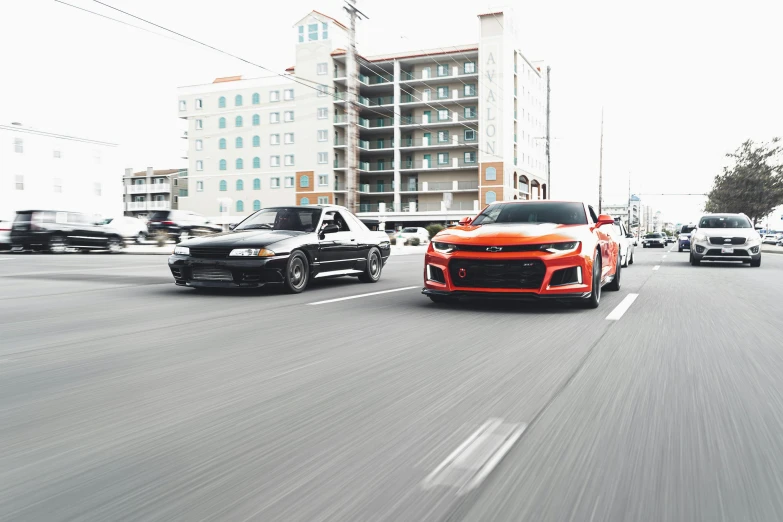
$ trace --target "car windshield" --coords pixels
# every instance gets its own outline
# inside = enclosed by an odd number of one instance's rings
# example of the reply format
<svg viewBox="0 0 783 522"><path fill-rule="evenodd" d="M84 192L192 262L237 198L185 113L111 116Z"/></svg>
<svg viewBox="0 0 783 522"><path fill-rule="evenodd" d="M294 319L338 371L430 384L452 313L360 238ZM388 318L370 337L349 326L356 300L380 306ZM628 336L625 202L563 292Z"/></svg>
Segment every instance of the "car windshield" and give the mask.
<svg viewBox="0 0 783 522"><path fill-rule="evenodd" d="M647 233L646 238L661 238L663 237L662 234L658 233L654 233L650 234L648 234Z"/></svg>
<svg viewBox="0 0 783 522"><path fill-rule="evenodd" d="M260 210L241 222L234 230L249 230L258 229L281 230L304 232L314 232L319 220L323 209L319 208L294 207L289 207L285 208L273 208Z"/></svg>
<svg viewBox="0 0 783 522"><path fill-rule="evenodd" d="M583 225L588 223L584 207L582 203L558 202L523 202L521 203L499 203L488 206L471 224L476 225L520 223L536 224L541 223L550 223L568 225Z"/></svg>
<svg viewBox="0 0 783 522"><path fill-rule="evenodd" d="M753 228L750 222L746 217L737 215L731 216L706 216L701 219L699 224L699 228L716 229L730 229Z"/></svg>
<svg viewBox="0 0 783 522"><path fill-rule="evenodd" d="M417 229L415 228L406 228L401 231L403 233L417 233Z"/></svg>
<svg viewBox="0 0 783 522"><path fill-rule="evenodd" d="M169 216L169 212L167 211L158 211L151 214L150 215L149 220L152 221L158 221L167 220Z"/></svg>

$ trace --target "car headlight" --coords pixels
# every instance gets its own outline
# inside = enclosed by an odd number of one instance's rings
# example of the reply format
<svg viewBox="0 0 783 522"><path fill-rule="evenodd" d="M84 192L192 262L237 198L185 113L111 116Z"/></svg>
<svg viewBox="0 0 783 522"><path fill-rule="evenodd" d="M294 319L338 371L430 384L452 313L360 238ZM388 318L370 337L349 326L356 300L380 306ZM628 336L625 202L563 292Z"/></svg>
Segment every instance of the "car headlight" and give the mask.
<svg viewBox="0 0 783 522"><path fill-rule="evenodd" d="M263 248L245 248L241 249L233 249L228 256L245 257L271 257L275 255L273 251Z"/></svg>
<svg viewBox="0 0 783 522"><path fill-rule="evenodd" d="M704 233L697 233L692 236L695 241L707 241L708 239L707 235Z"/></svg>
<svg viewBox="0 0 783 522"><path fill-rule="evenodd" d="M176 255L189 255L189 247L180 246L176 246L173 253Z"/></svg>
<svg viewBox="0 0 783 522"><path fill-rule="evenodd" d="M453 244L432 241L431 243L434 250L440 253L452 253L458 249L457 245Z"/></svg>
<svg viewBox="0 0 783 522"><path fill-rule="evenodd" d="M579 246L579 242L573 241L575 242L566 242L546 244L539 246L540 250L546 251L552 253L560 253L572 251L576 250Z"/></svg>

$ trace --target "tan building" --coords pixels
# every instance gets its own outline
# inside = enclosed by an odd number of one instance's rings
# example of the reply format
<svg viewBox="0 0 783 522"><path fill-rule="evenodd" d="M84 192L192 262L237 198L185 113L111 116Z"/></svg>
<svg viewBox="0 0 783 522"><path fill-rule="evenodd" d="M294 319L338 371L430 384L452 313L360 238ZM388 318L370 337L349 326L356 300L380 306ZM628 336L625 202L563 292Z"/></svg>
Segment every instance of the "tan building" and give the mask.
<svg viewBox="0 0 783 522"><path fill-rule="evenodd" d="M135 172L127 168L123 178L123 201L124 215L140 218L147 218L151 212L159 210L175 210L179 208L180 198L188 197L188 186L187 169L177 169L155 170L149 166L145 171Z"/></svg>

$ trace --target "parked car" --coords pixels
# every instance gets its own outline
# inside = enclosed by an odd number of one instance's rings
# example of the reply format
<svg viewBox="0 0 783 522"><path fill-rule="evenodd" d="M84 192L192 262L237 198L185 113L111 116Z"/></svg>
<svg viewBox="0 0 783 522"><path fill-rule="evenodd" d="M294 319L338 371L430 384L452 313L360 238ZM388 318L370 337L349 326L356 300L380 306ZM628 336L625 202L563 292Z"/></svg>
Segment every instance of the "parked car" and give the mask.
<svg viewBox="0 0 783 522"><path fill-rule="evenodd" d="M761 267L761 236L753 227L749 218L743 214L707 214L700 219L697 227L691 235L690 264L697 267L703 261L741 261L749 264L753 267Z"/></svg>
<svg viewBox="0 0 783 522"><path fill-rule="evenodd" d="M16 251L33 250L41 250L53 253L64 253L68 248L85 249L107 249L112 252L120 252L124 247L124 242L119 232L102 224L102 220L94 216L78 212L55 211L49 210L23 210L17 212L11 231L12 250Z"/></svg>
<svg viewBox="0 0 783 522"><path fill-rule="evenodd" d="M620 289L621 264L618 245L609 234L615 220L609 215L597 215L592 207L580 202L544 201L511 201L490 203L475 219L465 218L460 226L442 230L432 240L425 256L423 293L438 304L461 298L536 299L573 300L591 309L599 306L602 286L615 291Z"/></svg>
<svg viewBox="0 0 783 522"><path fill-rule="evenodd" d="M411 238L418 238L420 243L423 244L427 243L430 240L429 233L425 228L419 227L410 227L406 228L403 228L397 235L398 240L406 241Z"/></svg>
<svg viewBox="0 0 783 522"><path fill-rule="evenodd" d="M621 267L627 267L634 262L634 236L627 231L624 224L620 221L615 221L615 224L607 229L612 237L620 246Z"/></svg>
<svg viewBox="0 0 783 522"><path fill-rule="evenodd" d="M762 238L762 244L776 244L782 240L783 240L783 233L766 233Z"/></svg>
<svg viewBox="0 0 783 522"><path fill-rule="evenodd" d="M304 206L270 208L257 211L235 226L231 225L231 231L216 235L188 240L176 246L168 264L177 285L199 288L254 288L269 285L281 286L289 293L301 293L312 279L326 277L357 276L361 282L374 283L380 279L383 267L390 255L390 240L384 231L371 231L353 214L343 207L332 205L308 205Z"/></svg>
<svg viewBox="0 0 783 522"><path fill-rule="evenodd" d="M122 216L115 218L109 218L103 221L104 225L117 231L126 241L131 240L140 243L146 239L148 234L148 230L146 222L140 219L128 216Z"/></svg>
<svg viewBox="0 0 783 522"><path fill-rule="evenodd" d="M209 221L204 217L194 212L179 210L153 211L148 220L148 235L153 236L161 234L178 242L183 239L217 233L223 231L222 227Z"/></svg>
<svg viewBox="0 0 783 522"><path fill-rule="evenodd" d="M13 219L8 219L0 218L0 250L11 249L11 234L10 234L13 222Z"/></svg>
<svg viewBox="0 0 783 522"><path fill-rule="evenodd" d="M643 248L656 247L665 248L665 240L664 236L660 233L650 233L645 236L642 241Z"/></svg>

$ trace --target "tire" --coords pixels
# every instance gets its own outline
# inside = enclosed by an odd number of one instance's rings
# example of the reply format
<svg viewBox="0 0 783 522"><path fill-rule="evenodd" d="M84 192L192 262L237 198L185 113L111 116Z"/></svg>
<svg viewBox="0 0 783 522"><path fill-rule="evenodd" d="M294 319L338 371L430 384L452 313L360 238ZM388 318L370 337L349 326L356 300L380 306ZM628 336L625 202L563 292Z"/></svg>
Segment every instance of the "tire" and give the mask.
<svg viewBox="0 0 783 522"><path fill-rule="evenodd" d="M683 249L682 248L678 248L678 252L681 252L679 253L683 252Z"/></svg>
<svg viewBox="0 0 783 522"><path fill-rule="evenodd" d="M753 267L760 267L761 265L761 259L760 256L758 260L751 260L750 262L750 266Z"/></svg>
<svg viewBox="0 0 783 522"><path fill-rule="evenodd" d="M112 237L108 238L107 244L107 248L110 253L118 253L122 251L123 247L122 239L116 236Z"/></svg>
<svg viewBox="0 0 783 522"><path fill-rule="evenodd" d="M623 267L627 267L628 265L629 258L628 257L629 255L627 251L625 255L625 256L621 258L621 266Z"/></svg>
<svg viewBox="0 0 783 522"><path fill-rule="evenodd" d="M373 247L369 251L365 269L363 273L358 276L359 280L364 283L377 283L380 279L383 266L383 260L379 249Z"/></svg>
<svg viewBox="0 0 783 522"><path fill-rule="evenodd" d="M146 234L142 232L139 232L135 239L135 241L137 244L141 244L142 243L146 240Z"/></svg>
<svg viewBox="0 0 783 522"><path fill-rule="evenodd" d="M616 264L616 270L614 278L611 282L606 285L606 289L610 291L620 291L621 279L622 265L619 258Z"/></svg>
<svg viewBox="0 0 783 522"><path fill-rule="evenodd" d="M47 249L50 253L54 254L58 254L65 253L67 247L66 242L64 237L60 235L54 235L50 237L47 245Z"/></svg>
<svg viewBox="0 0 783 522"><path fill-rule="evenodd" d="M304 254L300 251L295 251L290 256L287 263L284 284L284 288L287 293L296 294L301 293L306 287L309 281L309 264Z"/></svg>
<svg viewBox="0 0 783 522"><path fill-rule="evenodd" d="M598 308L600 303L601 291L601 265L600 258L596 252L593 263L592 285L591 295L584 300L583 305L586 308L593 309Z"/></svg>
<svg viewBox="0 0 783 522"><path fill-rule="evenodd" d="M647 245L645 244L643 244L643 248L647 248Z"/></svg>
<svg viewBox="0 0 783 522"><path fill-rule="evenodd" d="M692 251L690 253L690 264L693 266L699 266L701 261L695 258Z"/></svg>
<svg viewBox="0 0 783 522"><path fill-rule="evenodd" d="M634 251L632 250L631 252L630 259L628 264L631 265L634 263Z"/></svg>

